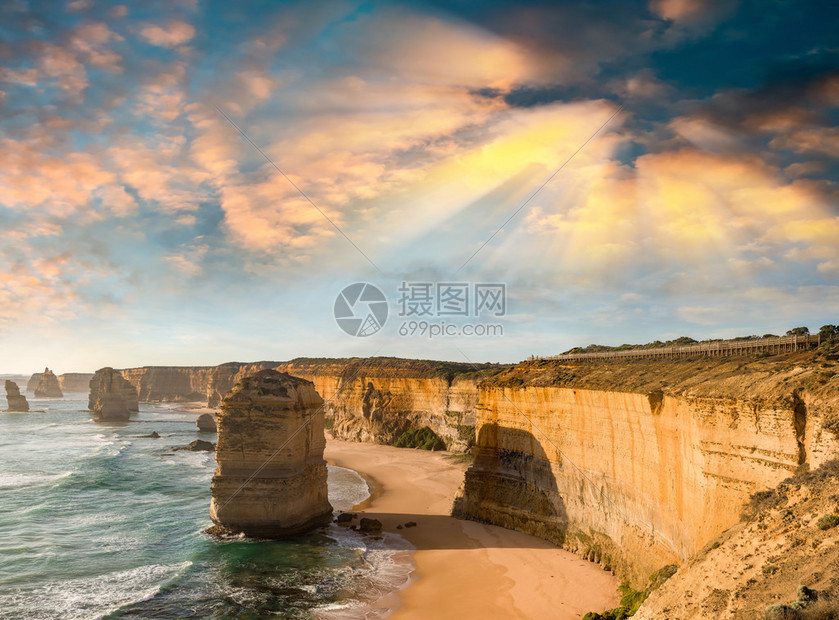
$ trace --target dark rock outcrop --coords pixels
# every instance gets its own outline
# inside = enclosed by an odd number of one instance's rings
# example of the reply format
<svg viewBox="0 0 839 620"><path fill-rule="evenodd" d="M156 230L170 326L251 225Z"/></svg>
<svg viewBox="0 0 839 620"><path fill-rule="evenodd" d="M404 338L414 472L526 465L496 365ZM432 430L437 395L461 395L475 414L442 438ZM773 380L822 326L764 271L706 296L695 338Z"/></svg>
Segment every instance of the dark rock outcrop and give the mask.
<svg viewBox="0 0 839 620"><path fill-rule="evenodd" d="M137 405L137 399L136 392L131 384L126 381L119 372L110 367L106 367L97 371L90 383L89 407L94 412L94 421L125 421L129 419L132 408L136 411Z"/></svg>
<svg viewBox="0 0 839 620"><path fill-rule="evenodd" d="M215 417L213 415L205 413L200 415L196 420L196 424L199 430L203 432L217 432L217 425Z"/></svg>
<svg viewBox="0 0 839 620"><path fill-rule="evenodd" d="M21 395L19 388L15 382L6 379L5 384L5 389L7 397L8 406L7 411L12 412L29 412L29 405L24 395Z"/></svg>
<svg viewBox="0 0 839 620"><path fill-rule="evenodd" d="M382 524L379 520L370 518L361 518L359 525L359 531L366 534L376 535L381 533L382 529Z"/></svg>
<svg viewBox="0 0 839 620"><path fill-rule="evenodd" d="M213 534L244 532L248 537L277 538L299 534L332 522L332 509L327 496L327 471L323 453L325 447L323 403L312 382L268 369L242 380L224 398L218 421L217 468L213 478L210 517L216 525L208 531Z"/></svg>
<svg viewBox="0 0 839 620"><path fill-rule="evenodd" d="M44 372L40 374L39 380L34 389L34 394L36 398L62 398L63 394L57 377L49 368L45 368Z"/></svg>
<svg viewBox="0 0 839 620"><path fill-rule="evenodd" d="M202 440L195 440L190 443L186 446L178 447L174 448L173 451L186 451L199 452L204 451L211 452L215 450L215 446L213 443Z"/></svg>

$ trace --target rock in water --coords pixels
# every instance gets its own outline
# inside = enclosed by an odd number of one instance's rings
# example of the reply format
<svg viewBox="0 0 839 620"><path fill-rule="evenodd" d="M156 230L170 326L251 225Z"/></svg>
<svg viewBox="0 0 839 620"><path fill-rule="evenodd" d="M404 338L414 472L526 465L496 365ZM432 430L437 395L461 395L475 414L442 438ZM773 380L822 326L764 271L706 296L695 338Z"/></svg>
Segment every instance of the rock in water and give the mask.
<svg viewBox="0 0 839 620"><path fill-rule="evenodd" d="M6 379L5 384L5 389L7 396L8 407L7 411L12 412L29 412L29 405L24 395L21 395L19 388L15 382Z"/></svg>
<svg viewBox="0 0 839 620"><path fill-rule="evenodd" d="M325 447L323 401L316 391L312 382L268 369L242 379L223 399L218 421L217 468L213 478L210 517L217 526L210 529L212 534L229 534L243 532L250 537L277 538L299 534L330 523L333 511L327 496L327 471L323 453Z"/></svg>
<svg viewBox="0 0 839 620"><path fill-rule="evenodd" d="M205 413L200 415L196 420L196 424L199 430L205 432L217 432L217 425L215 417L213 415Z"/></svg>
<svg viewBox="0 0 839 620"><path fill-rule="evenodd" d="M129 405L134 405L137 400L136 389L117 371L109 367L97 370L90 383L91 391L89 399L89 406L93 412L95 421L125 421L129 419L131 410Z"/></svg>
<svg viewBox="0 0 839 620"><path fill-rule="evenodd" d="M173 451L190 451L195 452L206 451L210 452L215 450L215 446L213 443L202 440L195 440L186 446L178 447L174 448Z"/></svg>
<svg viewBox="0 0 839 620"><path fill-rule="evenodd" d="M48 368L45 368L44 374L42 373L39 381L34 390L34 394L36 398L62 398L63 396L57 376Z"/></svg>
<svg viewBox="0 0 839 620"><path fill-rule="evenodd" d="M89 383L90 390L88 404L88 409L94 411L99 393L100 380L102 375L106 371L117 374L118 379L113 379L114 383L119 383L122 397L129 412L139 412L138 394L137 389L132 383L125 379L122 372L106 367L96 372L93 376Z"/></svg>

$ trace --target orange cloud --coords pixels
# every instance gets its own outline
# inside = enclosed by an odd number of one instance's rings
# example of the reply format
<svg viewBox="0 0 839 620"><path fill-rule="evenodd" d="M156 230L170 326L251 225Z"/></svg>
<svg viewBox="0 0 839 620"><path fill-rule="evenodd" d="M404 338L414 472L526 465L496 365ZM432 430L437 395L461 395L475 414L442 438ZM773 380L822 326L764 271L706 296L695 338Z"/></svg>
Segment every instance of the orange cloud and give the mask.
<svg viewBox="0 0 839 620"><path fill-rule="evenodd" d="M140 29L140 34L148 43L163 47L176 47L184 44L191 40L195 35L195 29L191 24L177 20L173 20L165 24L146 24Z"/></svg>

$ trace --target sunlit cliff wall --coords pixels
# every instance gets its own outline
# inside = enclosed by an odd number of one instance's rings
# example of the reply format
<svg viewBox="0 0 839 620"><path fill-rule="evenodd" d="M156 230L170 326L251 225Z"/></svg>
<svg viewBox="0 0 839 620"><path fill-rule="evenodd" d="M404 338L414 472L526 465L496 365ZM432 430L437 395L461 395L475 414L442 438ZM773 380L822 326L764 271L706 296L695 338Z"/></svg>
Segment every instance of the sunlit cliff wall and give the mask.
<svg viewBox="0 0 839 620"><path fill-rule="evenodd" d="M803 464L818 465L837 451L836 436L821 427L839 411L836 398L820 396L811 389L821 376L819 368L780 364L694 361L682 362L648 362L572 366L546 363L522 364L481 387L474 464L466 474L462 496L455 502L455 514L533 533L584 555L643 585L648 575L665 564L684 562L711 538L737 521L742 503L754 492L774 486Z"/></svg>

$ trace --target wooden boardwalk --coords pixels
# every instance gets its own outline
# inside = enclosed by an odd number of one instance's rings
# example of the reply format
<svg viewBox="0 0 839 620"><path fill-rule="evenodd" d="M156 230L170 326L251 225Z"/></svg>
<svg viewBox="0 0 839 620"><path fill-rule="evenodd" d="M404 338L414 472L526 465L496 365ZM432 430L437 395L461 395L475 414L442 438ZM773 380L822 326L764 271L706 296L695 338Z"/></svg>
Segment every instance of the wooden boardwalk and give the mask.
<svg viewBox="0 0 839 620"><path fill-rule="evenodd" d="M789 352L816 347L820 344L820 335L795 335L770 338L762 338L743 340L727 340L698 343L689 345L641 349L632 349L585 353L565 354L550 356L531 356L528 360L579 360L629 358L678 358L696 356L725 356L748 355L760 352L766 352L771 354Z"/></svg>

